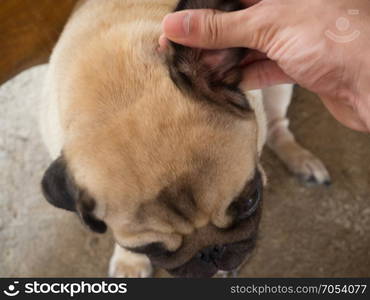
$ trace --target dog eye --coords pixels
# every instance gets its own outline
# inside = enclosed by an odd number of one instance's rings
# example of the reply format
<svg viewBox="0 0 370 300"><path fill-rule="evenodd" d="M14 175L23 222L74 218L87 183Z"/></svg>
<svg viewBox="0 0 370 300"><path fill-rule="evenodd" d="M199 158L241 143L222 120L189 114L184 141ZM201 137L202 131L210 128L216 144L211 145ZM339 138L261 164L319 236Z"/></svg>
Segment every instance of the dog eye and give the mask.
<svg viewBox="0 0 370 300"><path fill-rule="evenodd" d="M259 206L262 196L262 189L258 184L253 191L248 193L247 195L243 195L239 196L237 200L232 203L229 208L229 212L234 216L236 221L238 221L246 219L252 215L257 209Z"/></svg>
<svg viewBox="0 0 370 300"><path fill-rule="evenodd" d="M261 192L259 188L256 188L254 192L249 196L242 200L240 204L239 211L238 219L245 219L252 215L255 212L259 205L259 203L261 199Z"/></svg>

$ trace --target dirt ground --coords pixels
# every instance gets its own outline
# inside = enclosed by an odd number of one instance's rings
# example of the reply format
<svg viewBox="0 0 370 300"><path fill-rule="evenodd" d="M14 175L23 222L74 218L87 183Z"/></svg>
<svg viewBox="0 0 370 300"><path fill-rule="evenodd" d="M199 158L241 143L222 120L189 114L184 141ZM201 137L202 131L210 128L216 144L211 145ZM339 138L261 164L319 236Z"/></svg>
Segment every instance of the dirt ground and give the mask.
<svg viewBox="0 0 370 300"><path fill-rule="evenodd" d="M263 156L263 162L269 178L269 184L265 193L265 204L259 244L253 257L240 273L241 277L272 277L370 276L370 136L350 131L337 124L325 110L316 96L300 88L296 88L295 97L289 113L292 119L292 127L299 141L322 159L330 170L333 180L333 186L307 188L292 177L279 160L267 148ZM44 65L25 72L13 80L0 87L0 276L78 277L106 277L108 262L112 249L112 238L110 234L100 235L91 233L82 226L76 216L50 206L41 196L39 184L43 172L49 163L49 158L40 140L36 119L42 81L45 71ZM162 270L158 276L167 276Z"/></svg>

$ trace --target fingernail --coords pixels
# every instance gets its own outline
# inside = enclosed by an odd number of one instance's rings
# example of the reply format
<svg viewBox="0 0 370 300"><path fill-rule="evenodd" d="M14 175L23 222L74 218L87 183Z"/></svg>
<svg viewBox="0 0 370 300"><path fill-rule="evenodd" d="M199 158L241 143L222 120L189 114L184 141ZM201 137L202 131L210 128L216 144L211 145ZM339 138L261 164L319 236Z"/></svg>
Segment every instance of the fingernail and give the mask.
<svg viewBox="0 0 370 300"><path fill-rule="evenodd" d="M190 34L191 26L191 14L187 12L176 12L178 13L173 13L166 16L163 21L163 30L167 37L176 38L180 38L188 36Z"/></svg>

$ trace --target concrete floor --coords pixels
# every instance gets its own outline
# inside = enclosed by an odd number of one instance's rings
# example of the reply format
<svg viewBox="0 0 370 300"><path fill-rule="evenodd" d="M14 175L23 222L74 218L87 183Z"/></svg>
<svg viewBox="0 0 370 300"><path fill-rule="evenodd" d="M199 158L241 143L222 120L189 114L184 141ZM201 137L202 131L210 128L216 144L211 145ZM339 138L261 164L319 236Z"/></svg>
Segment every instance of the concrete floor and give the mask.
<svg viewBox="0 0 370 300"><path fill-rule="evenodd" d="M263 161L269 177L269 183L265 196L265 207L259 244L254 256L241 272L241 276L249 277L270 276L284 277L331 276L370 276L370 136L350 131L335 122L324 109L316 96L297 87L294 103L291 107L292 125L299 141L319 156L327 165L333 178L333 185L329 188L324 187L306 188L291 176L279 160L267 149L264 154ZM43 200L40 192L39 183L43 172L50 161L39 138L36 119L37 109L45 67L39 67L28 71L0 87L0 276L81 277L105 276L110 255L112 251L112 240L110 235L97 235L86 230L74 215L52 207ZM159 276L166 276L165 272L159 272Z"/></svg>

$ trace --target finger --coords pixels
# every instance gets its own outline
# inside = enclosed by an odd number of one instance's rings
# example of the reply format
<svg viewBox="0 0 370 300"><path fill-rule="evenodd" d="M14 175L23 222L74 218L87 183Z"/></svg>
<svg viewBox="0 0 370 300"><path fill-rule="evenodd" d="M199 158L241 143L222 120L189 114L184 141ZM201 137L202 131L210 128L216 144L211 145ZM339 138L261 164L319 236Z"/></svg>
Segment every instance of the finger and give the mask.
<svg viewBox="0 0 370 300"><path fill-rule="evenodd" d="M251 64L246 67L243 72L243 80L239 87L244 90L248 90L259 89L271 86L278 84L289 83L294 83L294 80L284 73L280 67L274 62L269 60L265 60L263 61L259 61Z"/></svg>
<svg viewBox="0 0 370 300"><path fill-rule="evenodd" d="M187 46L208 49L222 49L234 47L243 47L263 50L262 40L263 34L269 27L268 23L272 22L271 18L266 18L262 20L259 16L263 13L259 11L258 5L243 10L227 13L209 9L199 10L186 10L167 15L163 21L163 31L168 39Z"/></svg>
<svg viewBox="0 0 370 300"><path fill-rule="evenodd" d="M168 40L165 36L166 35L162 34L159 39L158 42L159 43L158 52L163 53L167 51L169 45L169 41Z"/></svg>
<svg viewBox="0 0 370 300"><path fill-rule="evenodd" d="M369 131L365 123L361 120L359 116L352 107L346 104L339 102L340 100L330 98L322 97L321 98L324 104L329 111L334 117L338 121L347 127L353 130L364 132L368 132Z"/></svg>

